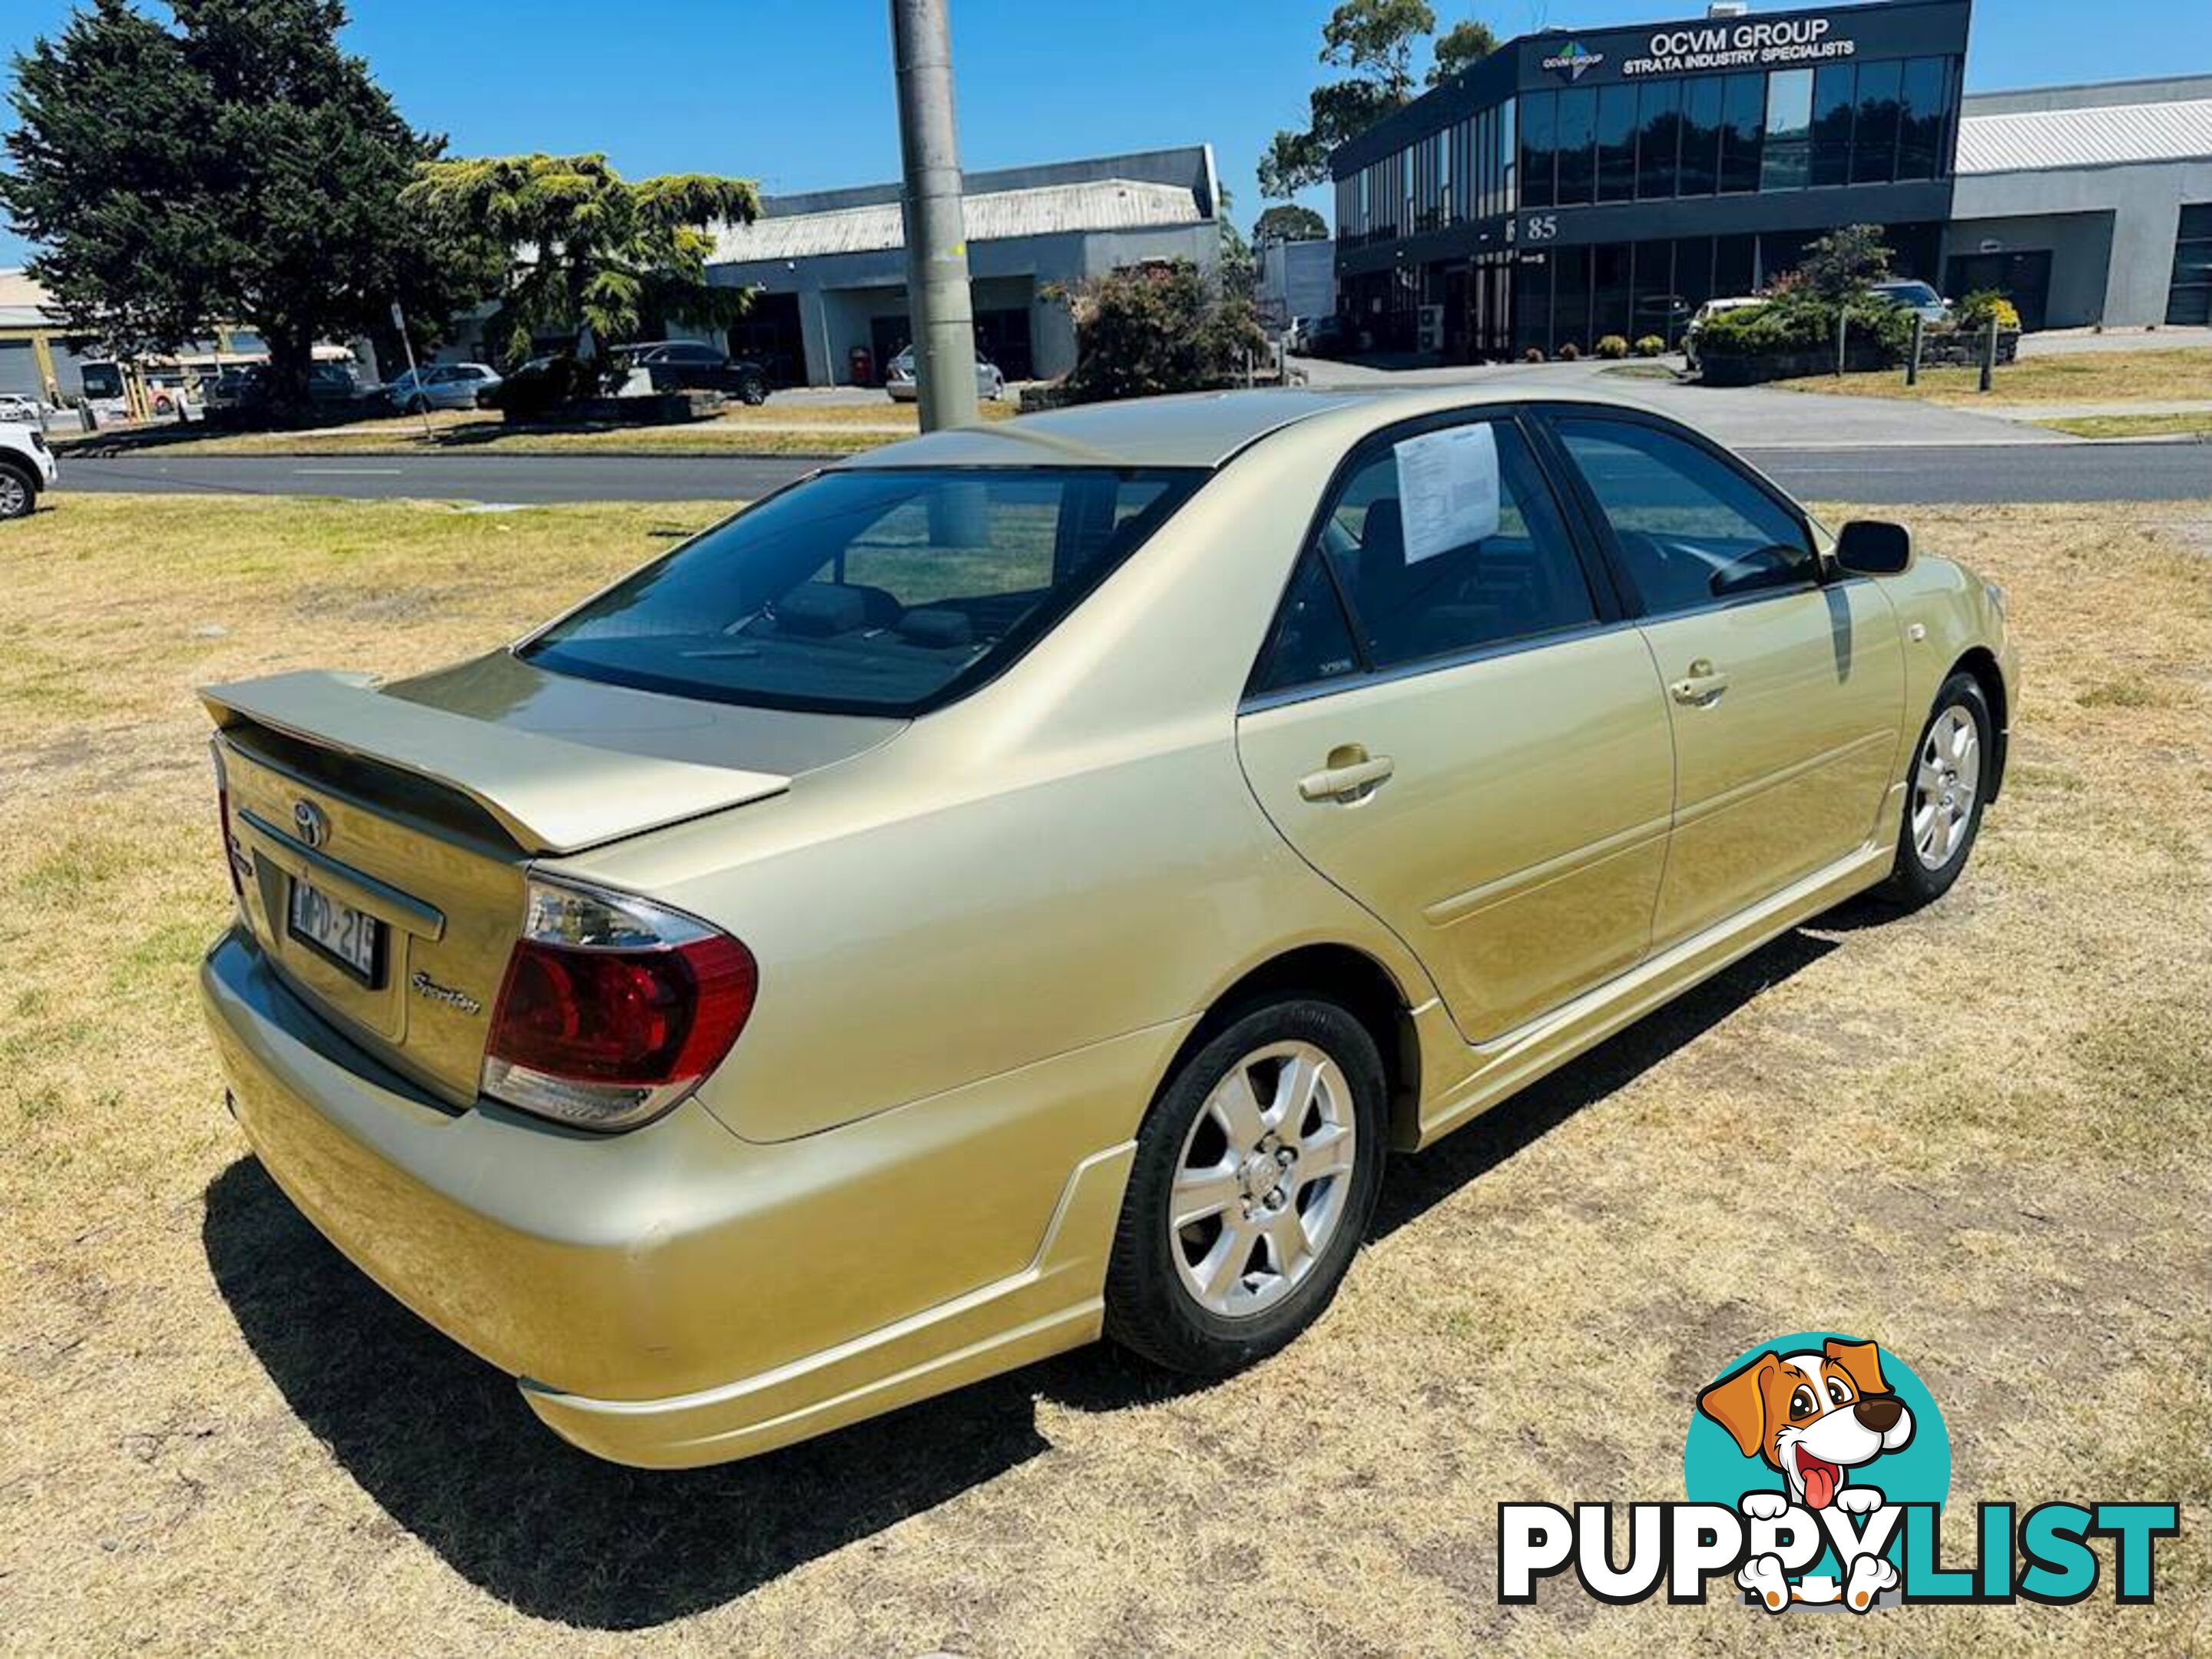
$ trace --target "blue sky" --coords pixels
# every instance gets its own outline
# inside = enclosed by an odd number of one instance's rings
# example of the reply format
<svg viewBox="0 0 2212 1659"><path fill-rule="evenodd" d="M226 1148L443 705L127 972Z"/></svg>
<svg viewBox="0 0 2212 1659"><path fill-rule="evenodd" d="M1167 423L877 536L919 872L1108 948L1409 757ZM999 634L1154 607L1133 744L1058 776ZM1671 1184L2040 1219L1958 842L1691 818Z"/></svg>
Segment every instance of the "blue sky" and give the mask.
<svg viewBox="0 0 2212 1659"><path fill-rule="evenodd" d="M895 178L900 163L891 100L886 6L879 0L354 0L347 37L416 125L447 133L457 153L603 150L626 175L697 169L755 177L770 194ZM1242 225L1261 208L1253 167L1272 131L1297 120L1316 77L1320 27L1334 0L1110 0L1105 4L1051 7L1030 0L951 0L963 161L975 169L1162 145L1211 141ZM1984 0L1976 9L1968 72L1970 90L2171 72L2212 72L2212 7L2204 0ZM1441 19L1483 15L1503 37L1554 21L1585 28L1700 13L1700 0L1507 0L1481 8L1440 0ZM0 46L9 56L64 21L70 0L0 0ZM0 230L0 265L21 263L23 244Z"/></svg>

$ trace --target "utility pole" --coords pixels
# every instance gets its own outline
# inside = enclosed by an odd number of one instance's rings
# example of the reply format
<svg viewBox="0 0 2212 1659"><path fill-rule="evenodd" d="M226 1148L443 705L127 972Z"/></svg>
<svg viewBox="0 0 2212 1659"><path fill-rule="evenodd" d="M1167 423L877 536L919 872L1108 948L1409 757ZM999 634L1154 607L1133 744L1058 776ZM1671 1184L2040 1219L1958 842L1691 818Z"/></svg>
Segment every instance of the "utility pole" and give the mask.
<svg viewBox="0 0 2212 1659"><path fill-rule="evenodd" d="M902 207L921 427L925 431L974 423L977 417L974 330L962 204L963 181L957 149L946 0L890 0L895 73L903 165Z"/></svg>

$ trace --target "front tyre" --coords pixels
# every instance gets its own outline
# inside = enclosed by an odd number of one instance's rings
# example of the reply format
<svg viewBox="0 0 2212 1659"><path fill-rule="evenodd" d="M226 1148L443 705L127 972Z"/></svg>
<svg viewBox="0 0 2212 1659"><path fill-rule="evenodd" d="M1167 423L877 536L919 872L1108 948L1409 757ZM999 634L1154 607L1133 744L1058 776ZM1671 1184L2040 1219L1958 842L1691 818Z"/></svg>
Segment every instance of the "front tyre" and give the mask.
<svg viewBox="0 0 2212 1659"><path fill-rule="evenodd" d="M28 470L12 459L0 459L0 520L20 519L29 515L36 507L38 485Z"/></svg>
<svg viewBox="0 0 2212 1659"><path fill-rule="evenodd" d="M1111 1339L1169 1369L1206 1376L1227 1374L1284 1347L1328 1307L1364 1235L1378 1194L1387 1136L1382 1060L1367 1029L1338 1004L1295 996L1249 1009L1187 1059L1169 1080L1141 1130L1106 1281L1105 1328Z"/></svg>
<svg viewBox="0 0 2212 1659"><path fill-rule="evenodd" d="M1995 727L1985 694L1977 678L1964 672L1952 674L1939 690L1912 757L1895 861L1882 893L1893 902L1912 908L1932 902L1948 891L1963 871L1978 831L1991 775Z"/></svg>

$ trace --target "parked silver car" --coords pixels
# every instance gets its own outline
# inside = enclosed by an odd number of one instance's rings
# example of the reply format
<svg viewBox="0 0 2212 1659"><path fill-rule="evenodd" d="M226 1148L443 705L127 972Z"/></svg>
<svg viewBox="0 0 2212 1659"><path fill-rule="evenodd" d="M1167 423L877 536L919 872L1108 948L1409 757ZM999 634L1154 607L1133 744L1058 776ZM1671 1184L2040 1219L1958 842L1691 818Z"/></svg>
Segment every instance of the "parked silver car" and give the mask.
<svg viewBox="0 0 2212 1659"><path fill-rule="evenodd" d="M894 401L912 402L919 396L914 348L910 345L902 349L891 361L885 374L885 389ZM994 400L1006 396L1006 380L1000 368L979 355L976 359L976 394L981 399Z"/></svg>
<svg viewBox="0 0 2212 1659"><path fill-rule="evenodd" d="M1929 325L1945 324L1952 319L1953 306L1926 282L1912 279L1891 279L1871 284L1871 294L1920 316Z"/></svg>
<svg viewBox="0 0 2212 1659"><path fill-rule="evenodd" d="M387 393L393 407L407 414L434 409L471 410L478 407L481 398L503 383L501 376L486 364L467 362L428 366L403 373L389 384Z"/></svg>

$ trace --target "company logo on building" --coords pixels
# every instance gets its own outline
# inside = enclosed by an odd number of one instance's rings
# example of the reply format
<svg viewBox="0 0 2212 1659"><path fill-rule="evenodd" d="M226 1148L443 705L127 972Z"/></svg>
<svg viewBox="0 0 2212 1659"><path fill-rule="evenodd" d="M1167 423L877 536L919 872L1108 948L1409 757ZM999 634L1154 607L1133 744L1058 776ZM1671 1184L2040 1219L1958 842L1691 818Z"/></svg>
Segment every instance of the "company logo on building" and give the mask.
<svg viewBox="0 0 2212 1659"><path fill-rule="evenodd" d="M1644 55L1632 55L1621 65L1620 74L1626 76L1782 65L1854 56L1855 41L1833 33L1833 23L1824 17L1755 21L1735 24L1716 23L1659 31L1650 36Z"/></svg>
<svg viewBox="0 0 2212 1659"><path fill-rule="evenodd" d="M1571 82L1578 81L1586 72L1606 61L1604 53L1589 52L1578 40L1570 42L1559 54L1544 58L1540 65L1545 70L1562 74Z"/></svg>

